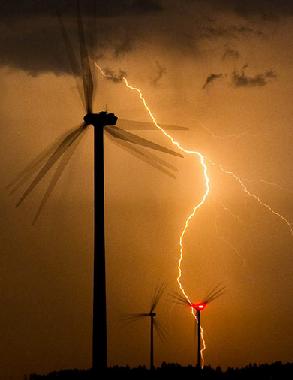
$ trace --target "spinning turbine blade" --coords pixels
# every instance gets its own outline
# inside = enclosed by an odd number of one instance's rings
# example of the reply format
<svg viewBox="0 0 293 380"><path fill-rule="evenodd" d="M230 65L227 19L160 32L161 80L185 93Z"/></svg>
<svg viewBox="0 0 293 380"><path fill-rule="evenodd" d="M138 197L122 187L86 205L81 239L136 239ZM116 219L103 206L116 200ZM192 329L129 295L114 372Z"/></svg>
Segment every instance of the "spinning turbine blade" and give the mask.
<svg viewBox="0 0 293 380"><path fill-rule="evenodd" d="M142 161L150 165L156 169L167 175L172 178L176 179L175 175L170 170L177 171L176 167L157 157L153 154L142 150L143 148L137 149L139 148L136 148L130 143L124 140L119 139L115 138L109 134L109 138L116 144L117 144L126 151ZM167 167L168 169L165 168Z"/></svg>
<svg viewBox="0 0 293 380"><path fill-rule="evenodd" d="M65 152L63 157L60 162L55 172L45 193L38 209L35 216L32 224L35 224L43 209L46 204L56 185L58 181L62 175L65 169L79 144L81 140L82 135L85 130L84 128L77 136Z"/></svg>
<svg viewBox="0 0 293 380"><path fill-rule="evenodd" d="M67 137L78 129L75 128L67 132L61 137L60 137L46 149L31 161L31 163L24 168L7 186L7 189L10 189L10 194L14 193L26 182L30 179L34 172L38 170L44 163L47 158L58 148Z"/></svg>
<svg viewBox="0 0 293 380"><path fill-rule="evenodd" d="M214 300L222 295L223 295L224 291L225 291L225 287L220 287L222 288L219 288L211 293L204 302L206 303L210 303L210 302L214 301Z"/></svg>
<svg viewBox="0 0 293 380"><path fill-rule="evenodd" d="M136 322L141 319L149 316L149 314L147 313L131 313L133 314L128 314L123 316L121 319L124 325L127 326L132 323Z"/></svg>
<svg viewBox="0 0 293 380"><path fill-rule="evenodd" d="M158 131L158 130L154 125L153 123L149 122L144 122L122 119L118 118L116 126L120 128L126 130L149 130ZM187 131L188 129L189 128L173 125L166 125L162 124L162 127L167 130L178 130Z"/></svg>
<svg viewBox="0 0 293 380"><path fill-rule="evenodd" d="M76 81L77 89L81 98L83 104L85 109L86 109L85 101L85 97L84 93L82 89L82 85L79 81L82 74L81 66L76 58L73 48L68 35L65 28L61 15L57 10L57 16L60 24L62 35L64 42L71 69L73 75Z"/></svg>
<svg viewBox="0 0 293 380"><path fill-rule="evenodd" d="M165 289L165 285L163 284L161 284L156 290L152 300L150 311L151 313L154 312L154 311L160 300Z"/></svg>
<svg viewBox="0 0 293 380"><path fill-rule="evenodd" d="M209 299L210 296L216 291L220 288L221 284L218 284L215 286L210 290L205 298L205 299Z"/></svg>
<svg viewBox="0 0 293 380"><path fill-rule="evenodd" d="M122 319L126 321L132 321L140 318L149 316L149 314L147 313L133 313L125 315Z"/></svg>
<svg viewBox="0 0 293 380"><path fill-rule="evenodd" d="M51 168L56 162L64 153L78 137L84 129L84 125L83 125L76 129L68 135L65 138L60 144L53 154L51 155L43 167L42 167L33 181L23 194L16 206L18 207L31 192L38 184Z"/></svg>
<svg viewBox="0 0 293 380"><path fill-rule="evenodd" d="M90 62L88 52L86 45L83 25L82 21L79 1L77 1L78 28L79 34L80 52L80 56L82 68L82 74L84 93L86 105L86 109L87 113L92 113L93 93L94 89L92 72L90 66Z"/></svg>
<svg viewBox="0 0 293 380"><path fill-rule="evenodd" d="M156 330L158 336L161 341L166 341L167 337L167 331L165 327L163 326L161 322L160 322L156 319L154 319L154 326Z"/></svg>
<svg viewBox="0 0 293 380"><path fill-rule="evenodd" d="M171 298L175 301L175 303L188 306L191 306L191 304L185 296L184 298L184 295L180 293L176 292L171 292L173 293L170 293Z"/></svg>
<svg viewBox="0 0 293 380"><path fill-rule="evenodd" d="M185 157L179 153L175 152L172 150L164 147L158 144L146 139L121 129L113 126L109 127L108 126L104 129L109 133L113 136L113 137L122 139L123 140L130 142L134 144L138 144L149 148L173 155L174 156L181 157Z"/></svg>

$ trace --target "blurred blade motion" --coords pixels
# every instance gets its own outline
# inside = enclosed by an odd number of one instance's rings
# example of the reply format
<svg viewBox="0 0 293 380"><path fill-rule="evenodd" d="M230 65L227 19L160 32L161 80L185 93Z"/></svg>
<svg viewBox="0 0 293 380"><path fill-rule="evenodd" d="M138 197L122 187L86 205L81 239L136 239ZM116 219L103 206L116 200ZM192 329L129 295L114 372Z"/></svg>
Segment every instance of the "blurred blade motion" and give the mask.
<svg viewBox="0 0 293 380"><path fill-rule="evenodd" d="M110 134L107 136L116 144L121 148L125 150L129 153L135 157L148 164L154 168L160 171L164 174L176 180L176 177L172 171L177 171L177 168L160 158L159 158L150 152L141 147L137 147L137 148L127 141L115 138Z"/></svg>
<svg viewBox="0 0 293 380"><path fill-rule="evenodd" d="M33 176L33 175L44 163L47 158L55 151L59 148L68 136L72 133L78 129L74 128L64 134L53 142L49 147L42 152L29 163L6 187L10 192L11 196L14 193Z"/></svg>
<svg viewBox="0 0 293 380"><path fill-rule="evenodd" d="M110 127L108 126L104 129L114 137L130 142L134 144L138 144L143 146L149 148L173 155L179 157L183 158L184 156L179 153L175 152L172 150L146 139L131 133L116 127L112 126Z"/></svg>
<svg viewBox="0 0 293 380"><path fill-rule="evenodd" d="M22 196L18 202L16 206L20 206L25 199L34 189L47 173L52 167L74 142L80 135L85 129L84 123L82 125L70 132L65 137L58 146L49 157L45 163L41 168L32 182L25 191Z"/></svg>
<svg viewBox="0 0 293 380"><path fill-rule="evenodd" d="M64 154L59 163L54 174L44 195L35 216L32 224L34 225L37 221L49 198L62 175L70 160L79 144L81 140L82 134L85 130L84 128L77 136L75 139L64 153Z"/></svg>
<svg viewBox="0 0 293 380"><path fill-rule="evenodd" d="M159 321L156 319L154 319L154 326L158 336L161 341L164 342L167 340L167 330L164 325L163 325L161 321Z"/></svg>
<svg viewBox="0 0 293 380"><path fill-rule="evenodd" d="M221 285L222 284L218 284L209 292L204 301L206 304L211 302L220 297L225 291L226 287Z"/></svg>
<svg viewBox="0 0 293 380"><path fill-rule="evenodd" d="M153 296L151 304L150 313L154 312L164 292L166 287L165 284L161 284L161 285L157 287Z"/></svg>
<svg viewBox="0 0 293 380"><path fill-rule="evenodd" d="M174 303L189 306L191 306L191 304L188 300L182 293L177 292L173 292L169 294L172 299Z"/></svg>
<svg viewBox="0 0 293 380"><path fill-rule="evenodd" d="M140 318L149 316L149 314L147 313L129 313L131 314L127 314L122 317L122 320L125 321L132 321Z"/></svg>
<svg viewBox="0 0 293 380"><path fill-rule="evenodd" d="M116 125L120 128L124 130L145 130L158 131L158 129L154 124L153 122L143 122L124 119L118 119L117 123ZM187 131L188 129L189 128L173 125L166 125L162 124L162 128L166 130L172 130Z"/></svg>
<svg viewBox="0 0 293 380"><path fill-rule="evenodd" d="M75 78L77 89L79 93L82 102L85 110L86 110L85 97L85 95L83 89L83 85L80 81L82 76L82 70L81 66L76 57L74 50L67 32L66 31L61 15L62 14L58 11L57 10L57 15L61 30L63 39L65 46L72 73L74 78Z"/></svg>
<svg viewBox="0 0 293 380"><path fill-rule="evenodd" d="M78 30L79 34L80 52L80 57L82 69L82 74L84 93L86 105L86 113L92 113L93 93L94 89L93 78L93 72L91 69L90 61L85 39L84 29L81 14L80 5L78 0L77 3L77 12Z"/></svg>

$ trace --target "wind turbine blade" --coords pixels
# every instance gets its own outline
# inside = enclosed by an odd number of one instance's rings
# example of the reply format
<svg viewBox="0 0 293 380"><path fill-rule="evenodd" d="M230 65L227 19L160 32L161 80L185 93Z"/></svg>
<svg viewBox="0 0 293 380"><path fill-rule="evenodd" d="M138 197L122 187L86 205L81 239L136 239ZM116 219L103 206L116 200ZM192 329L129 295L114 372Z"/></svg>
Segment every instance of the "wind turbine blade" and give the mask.
<svg viewBox="0 0 293 380"><path fill-rule="evenodd" d="M207 303L210 303L221 296L225 293L225 287L219 290L219 291L215 293L211 296L209 298L207 301Z"/></svg>
<svg viewBox="0 0 293 380"><path fill-rule="evenodd" d="M133 313L131 314L127 314L122 317L121 320L125 325L136 322L141 319L150 316L146 313Z"/></svg>
<svg viewBox="0 0 293 380"><path fill-rule="evenodd" d="M174 303L180 304L182 305L191 306L191 303L184 297L185 296L177 292L173 292L169 294L174 301Z"/></svg>
<svg viewBox="0 0 293 380"><path fill-rule="evenodd" d="M149 314L147 313L132 313L124 315L122 319L125 320L140 318L149 316Z"/></svg>
<svg viewBox="0 0 293 380"><path fill-rule="evenodd" d="M151 141L136 135L121 129L114 126L109 127L109 126L105 127L105 128L113 137L122 139L123 140L149 148L173 155L174 156L181 157L185 157L179 153L173 151L173 150L169 149Z"/></svg>
<svg viewBox="0 0 293 380"><path fill-rule="evenodd" d="M124 119L119 118L116 125L120 128L128 131L129 130L145 130L158 131L158 128L151 122L143 122ZM189 129L188 128L180 126L174 125L170 125L160 124L161 127L166 130L177 130L186 131Z"/></svg>
<svg viewBox="0 0 293 380"><path fill-rule="evenodd" d="M205 303L209 303L211 302L222 295L224 293L225 287L226 286L221 286L221 284L218 284L209 292L204 301Z"/></svg>
<svg viewBox="0 0 293 380"><path fill-rule="evenodd" d="M215 286L210 290L205 298L206 299L208 299L216 290L217 292L217 289L222 285L218 283L216 286Z"/></svg>
<svg viewBox="0 0 293 380"><path fill-rule="evenodd" d="M56 162L64 153L67 149L75 140L82 131L84 129L84 125L83 125L76 129L64 138L64 139L50 157L49 157L47 161L37 174L35 178L26 190L20 199L16 206L18 207L31 192L38 184L51 168Z"/></svg>
<svg viewBox="0 0 293 380"><path fill-rule="evenodd" d="M72 73L76 81L77 89L84 107L86 110L85 99L84 94L82 89L82 85L79 80L81 79L82 72L81 67L75 55L74 50L67 33L60 13L57 10L57 15L59 22L66 50L70 65Z"/></svg>
<svg viewBox="0 0 293 380"><path fill-rule="evenodd" d="M208 293L206 297L206 299L208 298L215 292L220 288L222 287L221 283L219 283L211 289Z"/></svg>
<svg viewBox="0 0 293 380"><path fill-rule="evenodd" d="M32 224L34 225L37 221L48 200L64 171L75 151L81 140L81 137L85 129L84 129L80 131L80 132L74 139L74 140L69 147L65 152L55 172L45 193L38 209L35 216Z"/></svg>
<svg viewBox="0 0 293 380"><path fill-rule="evenodd" d="M161 341L165 342L167 339L167 329L163 326L161 322L160 322L156 319L154 319L154 326L156 330L158 336Z"/></svg>
<svg viewBox="0 0 293 380"><path fill-rule="evenodd" d="M84 93L86 105L86 113L92 113L93 93L94 89L93 80L93 76L90 64L89 56L86 44L83 25L81 15L80 4L77 0L77 11L78 29L79 35L80 51L80 55L82 70L82 74Z"/></svg>
<svg viewBox="0 0 293 380"><path fill-rule="evenodd" d="M173 170L178 170L174 166L159 158L149 152L143 151L142 152L142 148L136 148L130 143L124 140L114 138L113 136L109 135L109 137L113 142L117 144L135 157L148 164L165 174L174 179L176 179L176 176L170 171ZM171 170L166 169L164 166L171 169Z"/></svg>
<svg viewBox="0 0 293 380"><path fill-rule="evenodd" d="M161 284L155 291L152 301L151 308L150 307L150 312L153 312L157 306L160 300L165 289L165 284Z"/></svg>
<svg viewBox="0 0 293 380"><path fill-rule="evenodd" d="M43 164L46 159L59 147L63 140L67 138L71 133L78 129L74 128L60 137L53 143L36 157L20 172L18 174L6 187L9 191L10 188L10 194L14 193L26 182L30 179L34 172L38 170Z"/></svg>

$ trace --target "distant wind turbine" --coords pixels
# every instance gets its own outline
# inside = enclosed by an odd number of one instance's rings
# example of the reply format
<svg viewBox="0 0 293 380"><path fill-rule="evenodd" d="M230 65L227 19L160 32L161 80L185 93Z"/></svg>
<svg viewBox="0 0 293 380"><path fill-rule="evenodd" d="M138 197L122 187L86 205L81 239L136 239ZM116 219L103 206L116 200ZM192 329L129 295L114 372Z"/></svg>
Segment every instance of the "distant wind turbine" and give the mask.
<svg viewBox="0 0 293 380"><path fill-rule="evenodd" d="M149 311L145 313L134 313L127 316L125 320L134 321L139 320L143 318L150 318L150 369L153 370L154 368L154 329L156 329L158 335L161 339L165 339L166 334L165 330L159 322L157 316L156 309L164 291L165 287L166 286L162 285L155 290L150 307Z"/></svg>
<svg viewBox="0 0 293 380"><path fill-rule="evenodd" d="M177 303L190 307L195 317L195 322L196 338L197 348L196 365L199 369L202 368L202 359L201 354L202 350L201 345L201 312L205 309L207 305L219 297L224 293L225 287L221 286L222 285L217 285L211 290L203 300L195 303L193 303L186 297L182 294L177 293L173 293L172 296Z"/></svg>

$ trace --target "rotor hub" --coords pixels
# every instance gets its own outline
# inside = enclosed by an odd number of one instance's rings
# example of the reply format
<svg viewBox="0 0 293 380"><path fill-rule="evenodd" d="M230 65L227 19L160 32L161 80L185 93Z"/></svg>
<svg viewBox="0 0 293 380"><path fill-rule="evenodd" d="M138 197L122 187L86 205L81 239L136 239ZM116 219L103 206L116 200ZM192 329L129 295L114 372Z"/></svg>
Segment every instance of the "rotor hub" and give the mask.
<svg viewBox="0 0 293 380"><path fill-rule="evenodd" d="M83 118L84 122L88 125L92 125L95 127L103 127L107 125L116 125L116 124L118 117L113 113L109 113L105 111L103 111L98 113L94 113L88 112Z"/></svg>

